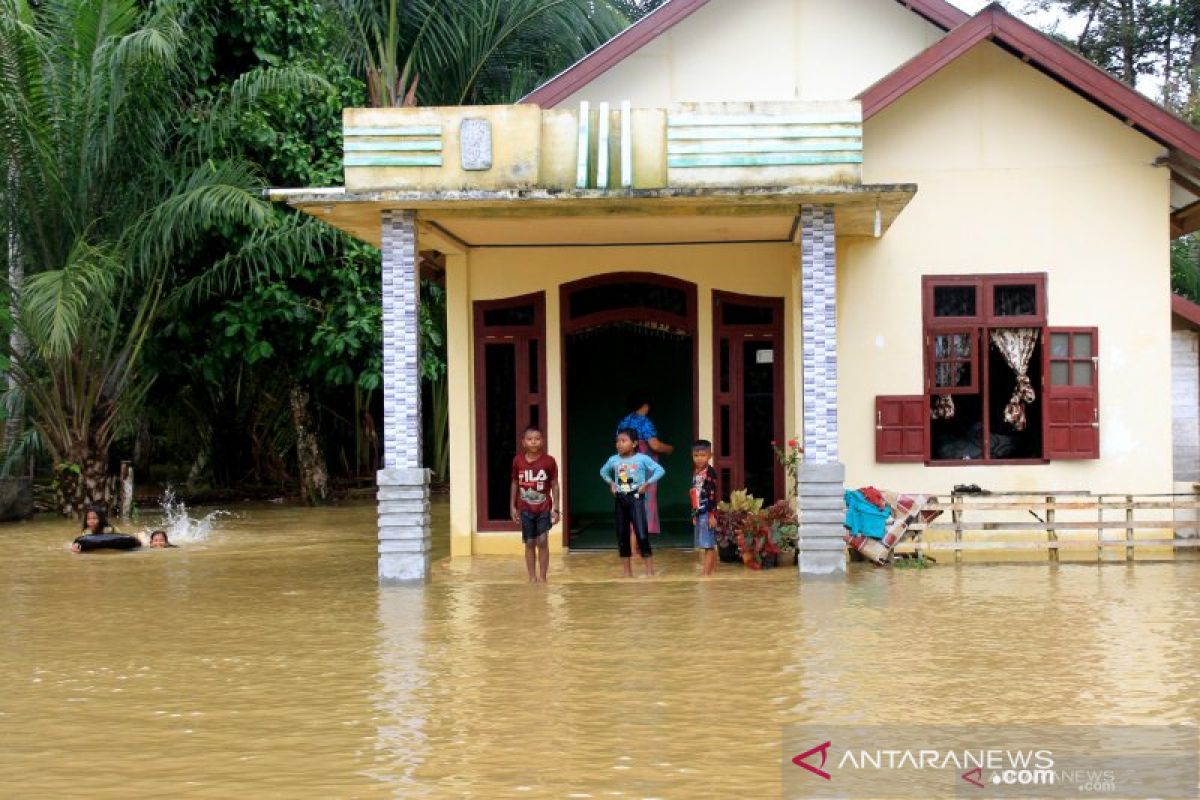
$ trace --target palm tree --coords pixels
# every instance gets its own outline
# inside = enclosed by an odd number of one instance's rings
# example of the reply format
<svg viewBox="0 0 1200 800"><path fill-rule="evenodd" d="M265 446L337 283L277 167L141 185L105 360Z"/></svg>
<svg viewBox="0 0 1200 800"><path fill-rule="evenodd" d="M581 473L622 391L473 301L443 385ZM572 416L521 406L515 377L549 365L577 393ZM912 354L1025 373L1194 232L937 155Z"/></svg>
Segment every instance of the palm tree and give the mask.
<svg viewBox="0 0 1200 800"><path fill-rule="evenodd" d="M631 0L325 0L328 8L342 18L344 55L365 72L371 104L379 108L407 105L462 105L512 102L624 29L631 22L627 12L637 4Z"/></svg>
<svg viewBox="0 0 1200 800"><path fill-rule="evenodd" d="M24 399L32 426L53 461L63 514L77 513L84 504L111 502L110 445L136 415L152 379L142 367L142 348L167 307L184 308L189 300L232 285L256 271L279 269L319 251L327 235L317 228L274 212L261 197L263 182L252 165L220 154L219 142L244 109L264 95L287 88L324 86L299 70L261 71L243 76L225 98L203 105L193 102L194 77L188 70L185 9L169 0L144 11L135 0L0 0L0 164L7 165L0 210L9 245L1 254L5 267L23 267L25 276L15 303L14 325L27 343L10 351L12 383ZM225 243L221 233L239 235L240 244L200 274L182 275L175 266Z"/></svg>

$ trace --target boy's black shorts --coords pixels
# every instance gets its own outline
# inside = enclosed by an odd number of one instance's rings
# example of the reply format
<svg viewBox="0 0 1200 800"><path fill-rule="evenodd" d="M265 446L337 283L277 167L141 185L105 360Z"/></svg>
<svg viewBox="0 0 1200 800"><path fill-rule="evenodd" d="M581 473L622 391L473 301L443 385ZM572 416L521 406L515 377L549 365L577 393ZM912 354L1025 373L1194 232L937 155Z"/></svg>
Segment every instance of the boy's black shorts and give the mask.
<svg viewBox="0 0 1200 800"><path fill-rule="evenodd" d="M551 517L551 511L536 512L520 511L520 517L522 532L522 540L527 543L535 540L540 536L547 533L552 526Z"/></svg>

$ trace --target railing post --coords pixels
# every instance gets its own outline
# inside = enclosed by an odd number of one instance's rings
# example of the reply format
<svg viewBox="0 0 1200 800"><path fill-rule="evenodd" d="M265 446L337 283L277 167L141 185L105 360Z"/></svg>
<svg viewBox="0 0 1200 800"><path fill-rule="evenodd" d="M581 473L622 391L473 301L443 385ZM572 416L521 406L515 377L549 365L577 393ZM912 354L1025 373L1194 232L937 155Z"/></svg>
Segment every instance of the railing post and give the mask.
<svg viewBox="0 0 1200 800"><path fill-rule="evenodd" d="M1059 548L1057 547L1058 539L1057 532L1055 526L1055 497L1051 495L1046 497L1047 508L1046 511L1046 521L1048 542L1053 544L1050 548L1050 561L1055 562L1059 562Z"/></svg>
<svg viewBox="0 0 1200 800"><path fill-rule="evenodd" d="M1133 495L1126 495L1126 502L1125 517L1127 525L1126 530L1126 560L1131 562L1134 558L1134 529L1133 525L1134 517L1134 510L1133 505L1134 499Z"/></svg>

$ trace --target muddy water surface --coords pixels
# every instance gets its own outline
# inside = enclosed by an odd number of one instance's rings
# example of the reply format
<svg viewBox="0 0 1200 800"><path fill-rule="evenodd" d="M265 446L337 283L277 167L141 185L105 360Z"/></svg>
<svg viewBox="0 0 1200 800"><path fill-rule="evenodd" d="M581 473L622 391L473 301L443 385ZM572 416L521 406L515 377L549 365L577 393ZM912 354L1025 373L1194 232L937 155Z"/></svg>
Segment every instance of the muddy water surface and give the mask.
<svg viewBox="0 0 1200 800"><path fill-rule="evenodd" d="M967 566L917 571L856 571L844 583L800 585L790 569L754 575L723 566L715 580L700 581L687 553L664 554L660 579L620 582L613 555L579 554L552 561L550 586L528 586L519 560L440 561L428 588L377 588L372 506L318 511L270 507L241 509L204 540L165 552L71 555L64 549L71 532L55 521L0 527L0 794L6 797L435 797L771 797L780 794L781 729L789 723L1155 723L1197 720L1200 710L1200 564ZM444 507L436 521L444 539Z"/></svg>

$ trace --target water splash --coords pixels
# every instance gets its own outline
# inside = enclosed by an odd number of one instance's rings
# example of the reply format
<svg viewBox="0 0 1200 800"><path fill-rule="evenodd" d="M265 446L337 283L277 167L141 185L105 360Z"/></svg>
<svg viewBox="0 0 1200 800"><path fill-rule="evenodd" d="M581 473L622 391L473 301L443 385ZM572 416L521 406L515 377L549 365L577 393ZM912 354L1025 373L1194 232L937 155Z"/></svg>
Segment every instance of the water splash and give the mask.
<svg viewBox="0 0 1200 800"><path fill-rule="evenodd" d="M185 544L205 542L215 528L219 519L226 516L230 516L230 512L222 510L214 510L199 518L193 519L189 514L185 503L176 497L173 488L167 487L160 501L160 507L163 515L158 527L167 532L169 541L173 544Z"/></svg>

